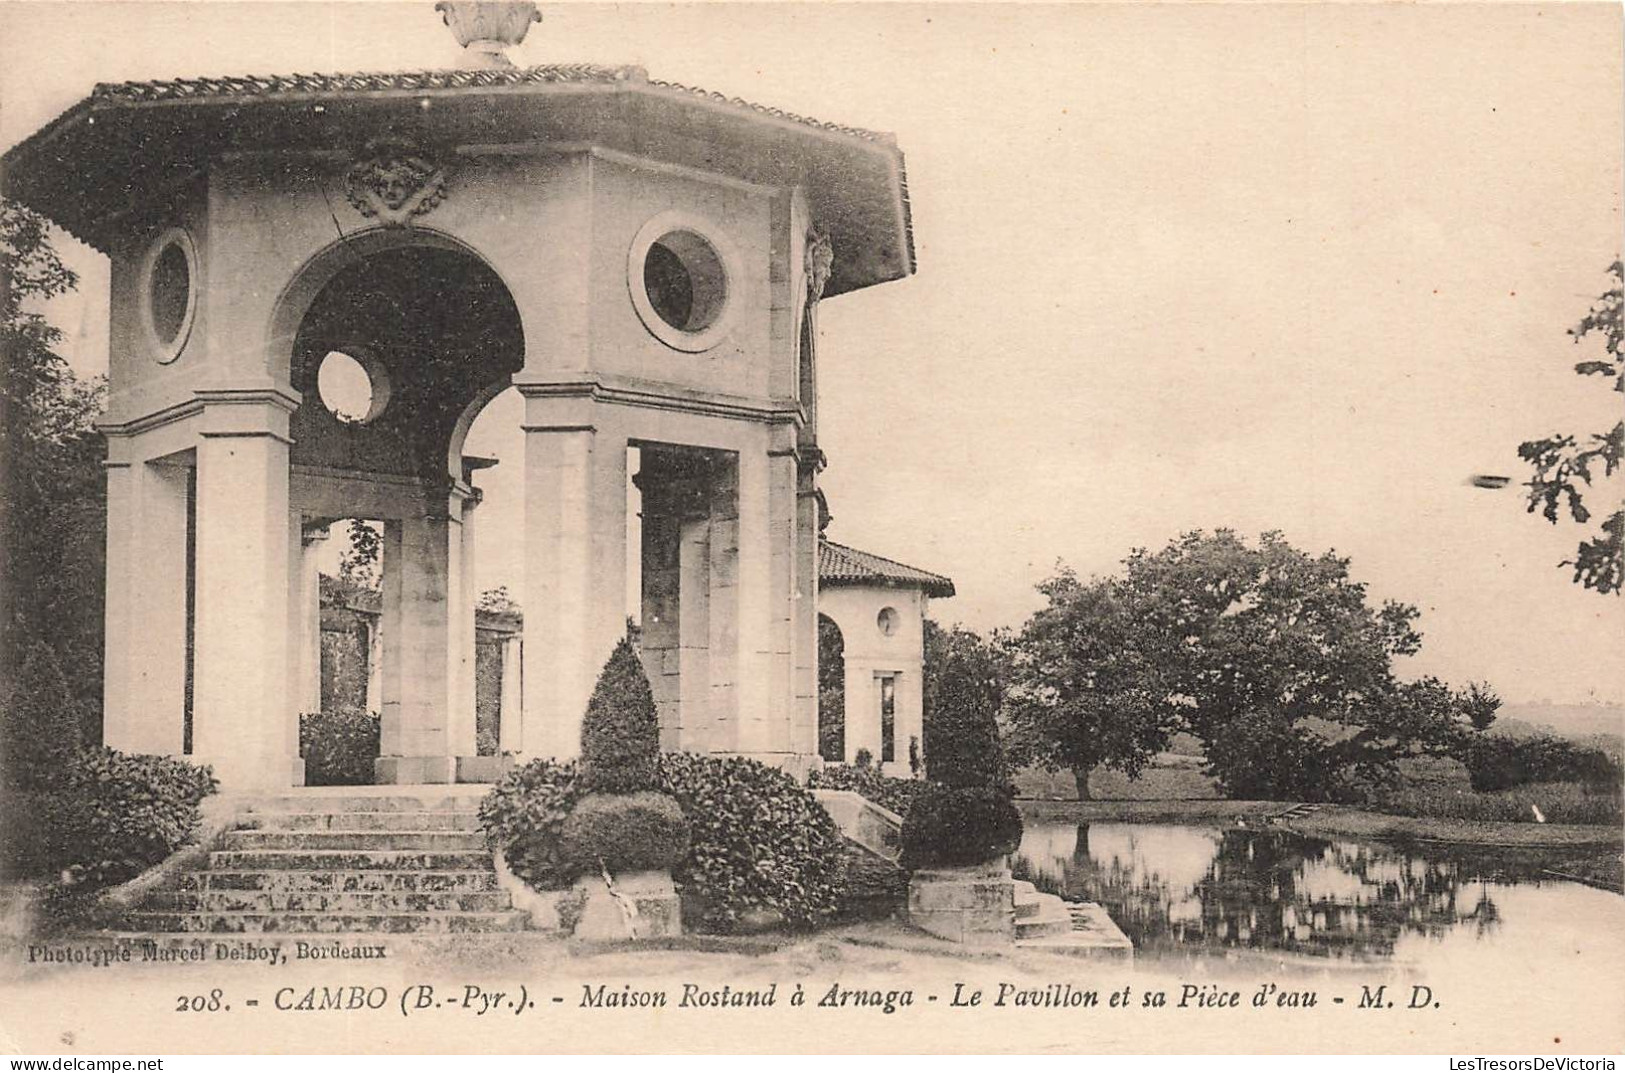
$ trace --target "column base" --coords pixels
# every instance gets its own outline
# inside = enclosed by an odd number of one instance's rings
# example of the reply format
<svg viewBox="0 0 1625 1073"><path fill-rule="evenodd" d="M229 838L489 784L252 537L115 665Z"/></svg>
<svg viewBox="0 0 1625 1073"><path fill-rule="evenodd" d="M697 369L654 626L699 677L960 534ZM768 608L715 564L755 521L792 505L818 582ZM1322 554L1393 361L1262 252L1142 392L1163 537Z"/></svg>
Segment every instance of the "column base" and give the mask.
<svg viewBox="0 0 1625 1073"><path fill-rule="evenodd" d="M456 781L456 758L449 756L428 756L420 757L398 756L380 756L375 760L374 784L449 784Z"/></svg>
<svg viewBox="0 0 1625 1073"><path fill-rule="evenodd" d="M456 758L456 782L466 784L481 784L494 783L515 766L515 757L506 755L495 755L460 756Z"/></svg>
<svg viewBox="0 0 1625 1073"><path fill-rule="evenodd" d="M305 785L305 761L298 757L274 757L261 761L236 755L212 756L193 754L175 757L200 766L209 765L220 785L220 793L276 791Z"/></svg>

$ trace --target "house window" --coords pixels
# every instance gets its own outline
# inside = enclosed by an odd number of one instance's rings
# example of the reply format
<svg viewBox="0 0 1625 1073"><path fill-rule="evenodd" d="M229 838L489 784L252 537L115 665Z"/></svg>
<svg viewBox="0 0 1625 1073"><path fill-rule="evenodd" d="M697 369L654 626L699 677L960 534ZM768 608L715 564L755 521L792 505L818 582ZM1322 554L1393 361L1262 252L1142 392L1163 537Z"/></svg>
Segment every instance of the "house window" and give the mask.
<svg viewBox="0 0 1625 1073"><path fill-rule="evenodd" d="M880 701L881 751L880 761L891 762L896 759L895 736L896 696L897 677L894 673L878 676Z"/></svg>

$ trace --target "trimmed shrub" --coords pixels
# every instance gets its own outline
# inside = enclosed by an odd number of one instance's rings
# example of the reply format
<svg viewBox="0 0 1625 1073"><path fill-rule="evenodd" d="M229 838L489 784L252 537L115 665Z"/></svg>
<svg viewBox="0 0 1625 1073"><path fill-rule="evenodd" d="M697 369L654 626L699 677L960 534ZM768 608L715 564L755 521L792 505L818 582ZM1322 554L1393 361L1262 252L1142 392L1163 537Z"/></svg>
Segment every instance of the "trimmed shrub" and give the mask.
<svg viewBox="0 0 1625 1073"><path fill-rule="evenodd" d="M689 826L678 803L666 794L644 791L630 794L590 794L579 799L559 829L560 856L582 873L597 874L602 866L612 873L667 869L684 859L689 849Z"/></svg>
<svg viewBox="0 0 1625 1073"><path fill-rule="evenodd" d="M200 802L218 789L211 769L170 757L125 754L110 748L82 751L68 764L59 792L40 799L47 813L41 847L53 869L65 870L74 883L97 887L125 881L171 855L191 838L201 821Z"/></svg>
<svg viewBox="0 0 1625 1073"><path fill-rule="evenodd" d="M373 782L375 762L380 750L380 718L378 714L352 708L340 708L326 711L302 714L300 721L300 753L305 762L305 780L307 785L367 785Z"/></svg>
<svg viewBox="0 0 1625 1073"><path fill-rule="evenodd" d="M1619 793L1623 773L1619 762L1601 750L1547 735L1519 739L1488 733L1475 735L1467 742L1461 757L1467 767L1472 788L1477 791L1499 791L1533 783L1580 782L1593 792Z"/></svg>
<svg viewBox="0 0 1625 1073"><path fill-rule="evenodd" d="M660 787L678 801L691 826L689 854L673 873L683 900L685 922L700 930L723 932L744 930L764 918L775 916L791 927L810 928L831 916L837 909L843 881L844 843L833 821L807 790L785 772L748 759L672 753L659 758Z"/></svg>
<svg viewBox="0 0 1625 1073"><path fill-rule="evenodd" d="M884 775L872 767L841 765L826 765L820 770L809 772L808 787L814 789L830 789L856 792L868 800L905 817L915 797L928 786L923 780L898 778Z"/></svg>
<svg viewBox="0 0 1625 1073"><path fill-rule="evenodd" d="M902 865L906 868L965 866L991 862L1018 849L1023 829L1020 813L1006 794L993 787L954 788L928 784L929 788L917 796L905 818L901 833Z"/></svg>
<svg viewBox="0 0 1625 1073"><path fill-rule="evenodd" d="M600 676L583 717L581 736L582 753L580 778L584 789L595 793L629 793L653 788L657 781L657 766L660 754L658 721L650 684L630 639L623 638L617 645Z"/></svg>
<svg viewBox="0 0 1625 1073"><path fill-rule="evenodd" d="M537 890L556 890L569 886L580 872L561 852L560 830L583 794L576 763L537 758L506 773L481 801L478 820L493 851L502 853L513 873Z"/></svg>
<svg viewBox="0 0 1625 1073"><path fill-rule="evenodd" d="M924 715L925 721L924 761L927 778L954 787L979 787L1008 784L1009 778L995 717L1002 703L1004 668L997 649L971 631L958 627L944 631L928 621L925 637Z"/></svg>

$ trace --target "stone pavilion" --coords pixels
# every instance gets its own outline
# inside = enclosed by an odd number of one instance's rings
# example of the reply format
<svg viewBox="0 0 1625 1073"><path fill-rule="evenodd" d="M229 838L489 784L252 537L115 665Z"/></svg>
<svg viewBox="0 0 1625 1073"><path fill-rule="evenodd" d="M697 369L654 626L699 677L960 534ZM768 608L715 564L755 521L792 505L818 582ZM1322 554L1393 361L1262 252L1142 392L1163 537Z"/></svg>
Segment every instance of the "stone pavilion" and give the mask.
<svg viewBox="0 0 1625 1073"><path fill-rule="evenodd" d="M819 303L914 271L904 159L892 139L652 79L639 67L511 66L504 55L539 17L533 4L439 3L468 55L464 69L377 74L269 76L104 84L5 155L2 190L106 255L111 263L105 742L126 751L181 755L213 765L227 790L269 790L301 784L297 718L318 673L319 601L314 549L337 519L377 520L383 535L380 783L443 783L489 777L475 748L473 532L481 499L463 440L484 405L511 385L524 395L523 725L511 729L519 755L573 755L588 693L625 624L627 556L641 556L641 647L658 702L664 747L752 756L796 770L815 757L818 553L817 310ZM323 397L330 363L364 373L365 405L346 409ZM628 481L642 494L641 547L628 547Z"/></svg>

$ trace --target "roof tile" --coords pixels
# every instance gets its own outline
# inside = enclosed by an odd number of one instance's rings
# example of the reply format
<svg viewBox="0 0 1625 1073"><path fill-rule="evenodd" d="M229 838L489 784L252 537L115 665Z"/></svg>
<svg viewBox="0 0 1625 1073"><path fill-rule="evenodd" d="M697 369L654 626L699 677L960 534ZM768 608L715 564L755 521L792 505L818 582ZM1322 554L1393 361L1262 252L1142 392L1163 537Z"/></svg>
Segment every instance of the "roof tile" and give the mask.
<svg viewBox="0 0 1625 1073"><path fill-rule="evenodd" d="M829 586L872 584L896 586L918 587L931 597L946 597L954 595L954 584L949 578L827 540L821 540L819 548L819 584Z"/></svg>

